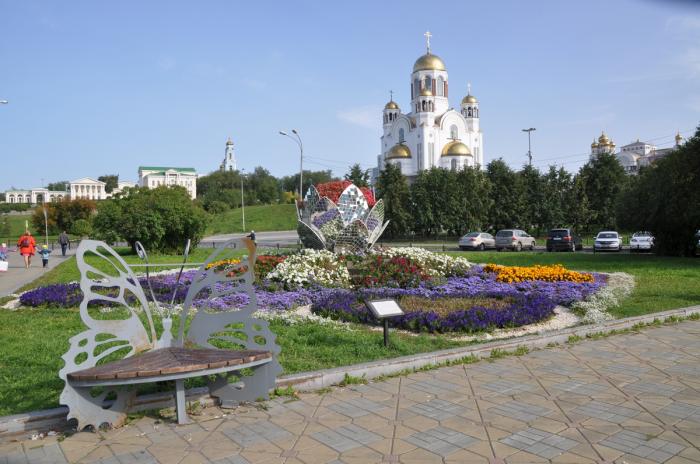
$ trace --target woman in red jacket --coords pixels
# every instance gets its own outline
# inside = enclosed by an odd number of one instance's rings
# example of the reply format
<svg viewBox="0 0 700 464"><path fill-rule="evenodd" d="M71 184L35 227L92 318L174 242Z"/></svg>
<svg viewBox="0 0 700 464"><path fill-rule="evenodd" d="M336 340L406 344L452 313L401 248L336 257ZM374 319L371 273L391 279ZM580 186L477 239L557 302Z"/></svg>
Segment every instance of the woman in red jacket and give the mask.
<svg viewBox="0 0 700 464"><path fill-rule="evenodd" d="M24 234L20 237L17 243L17 246L21 255L23 256L25 264L25 268L29 268L31 264L31 257L34 256L36 247L36 242L34 238L27 229Z"/></svg>

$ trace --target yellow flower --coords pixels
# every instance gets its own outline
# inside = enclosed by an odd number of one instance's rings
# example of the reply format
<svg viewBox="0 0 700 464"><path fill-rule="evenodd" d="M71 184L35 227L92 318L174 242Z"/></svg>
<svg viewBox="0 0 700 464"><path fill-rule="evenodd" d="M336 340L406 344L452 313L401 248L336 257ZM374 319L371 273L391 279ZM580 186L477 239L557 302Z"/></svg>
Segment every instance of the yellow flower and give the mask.
<svg viewBox="0 0 700 464"><path fill-rule="evenodd" d="M516 283L531 280L536 280L552 282L561 281L569 281L578 283L587 282L593 282L594 278L592 274L567 270L560 264L545 266L536 265L528 267L516 266L506 266L493 264L489 264L484 267L485 272L496 273L496 281L507 283Z"/></svg>

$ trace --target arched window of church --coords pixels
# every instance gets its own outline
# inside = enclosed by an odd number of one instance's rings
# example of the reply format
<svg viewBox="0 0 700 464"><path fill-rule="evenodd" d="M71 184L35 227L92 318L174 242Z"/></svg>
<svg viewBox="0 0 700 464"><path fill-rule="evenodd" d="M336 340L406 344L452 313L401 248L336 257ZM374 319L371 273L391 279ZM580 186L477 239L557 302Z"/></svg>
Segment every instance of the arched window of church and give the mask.
<svg viewBox="0 0 700 464"><path fill-rule="evenodd" d="M456 171L458 166L458 160L456 159L452 159L451 162L451 169L454 171Z"/></svg>
<svg viewBox="0 0 700 464"><path fill-rule="evenodd" d="M399 143L403 143L405 140L405 133L403 128L400 128L399 131Z"/></svg>
<svg viewBox="0 0 700 464"><path fill-rule="evenodd" d="M430 77L428 76L427 76L424 81L424 88L428 90L431 90L432 88L432 81Z"/></svg>
<svg viewBox="0 0 700 464"><path fill-rule="evenodd" d="M479 117L479 112L478 108L474 108L474 117L477 118Z"/></svg>
<svg viewBox="0 0 700 464"><path fill-rule="evenodd" d="M471 107L468 107L467 112L467 117L472 117L473 115L473 111Z"/></svg>
<svg viewBox="0 0 700 464"><path fill-rule="evenodd" d="M458 139L458 129L456 125L452 125L450 128L450 138L454 139Z"/></svg>
<svg viewBox="0 0 700 464"><path fill-rule="evenodd" d="M444 82L442 77L438 77L437 82L437 95L439 96L443 96L444 94Z"/></svg>
<svg viewBox="0 0 700 464"><path fill-rule="evenodd" d="M420 89L420 82L418 78L414 79L414 84L413 88L414 92L414 97L416 97L419 95Z"/></svg>
<svg viewBox="0 0 700 464"><path fill-rule="evenodd" d="M426 101L423 101L422 104L422 110L425 111L426 109Z"/></svg>

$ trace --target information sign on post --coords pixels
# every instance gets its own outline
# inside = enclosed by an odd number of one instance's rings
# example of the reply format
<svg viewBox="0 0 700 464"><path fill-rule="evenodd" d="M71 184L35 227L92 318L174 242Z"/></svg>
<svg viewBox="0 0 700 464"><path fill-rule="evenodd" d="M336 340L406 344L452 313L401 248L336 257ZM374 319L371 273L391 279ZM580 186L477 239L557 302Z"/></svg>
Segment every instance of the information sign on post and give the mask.
<svg viewBox="0 0 700 464"><path fill-rule="evenodd" d="M388 346L388 319L392 317L400 316L405 313L395 300L391 299L381 300L367 301L366 305L375 317L383 322L384 334L384 347Z"/></svg>

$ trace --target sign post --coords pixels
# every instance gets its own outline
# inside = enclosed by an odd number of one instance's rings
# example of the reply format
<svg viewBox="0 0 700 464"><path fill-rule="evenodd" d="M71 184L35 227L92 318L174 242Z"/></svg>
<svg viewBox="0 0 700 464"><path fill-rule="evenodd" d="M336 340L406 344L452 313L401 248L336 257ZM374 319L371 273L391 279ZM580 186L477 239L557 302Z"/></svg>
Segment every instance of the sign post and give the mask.
<svg viewBox="0 0 700 464"><path fill-rule="evenodd" d="M391 299L384 300L367 301L366 305L368 308L376 318L382 320L383 324L384 346L388 347L388 335L389 325L388 327L389 318L404 315L404 312L395 300Z"/></svg>

